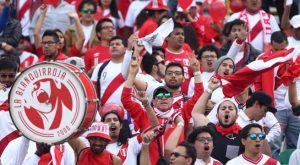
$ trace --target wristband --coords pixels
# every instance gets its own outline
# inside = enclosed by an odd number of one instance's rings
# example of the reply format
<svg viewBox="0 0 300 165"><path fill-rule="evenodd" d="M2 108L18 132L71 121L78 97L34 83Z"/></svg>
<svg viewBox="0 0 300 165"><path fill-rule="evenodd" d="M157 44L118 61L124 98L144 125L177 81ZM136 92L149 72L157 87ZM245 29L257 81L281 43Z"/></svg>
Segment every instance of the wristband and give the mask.
<svg viewBox="0 0 300 165"><path fill-rule="evenodd" d="M205 92L206 92L210 94L214 93L213 92L211 89L207 88L206 87Z"/></svg>
<svg viewBox="0 0 300 165"><path fill-rule="evenodd" d="M142 141L142 145L146 145L146 146L150 144L150 142L146 143L147 142Z"/></svg>
<svg viewBox="0 0 300 165"><path fill-rule="evenodd" d="M184 128L184 123L183 122L179 122L178 124L177 122L177 126L183 126Z"/></svg>
<svg viewBox="0 0 300 165"><path fill-rule="evenodd" d="M195 76L201 76L201 72L199 71L197 71L192 74Z"/></svg>

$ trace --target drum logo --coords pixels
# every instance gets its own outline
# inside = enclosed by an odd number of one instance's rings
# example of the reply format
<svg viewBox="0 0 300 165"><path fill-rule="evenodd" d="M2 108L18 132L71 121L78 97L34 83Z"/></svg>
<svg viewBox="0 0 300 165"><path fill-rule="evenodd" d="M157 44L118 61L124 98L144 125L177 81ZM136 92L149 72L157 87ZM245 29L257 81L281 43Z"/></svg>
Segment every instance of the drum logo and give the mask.
<svg viewBox="0 0 300 165"><path fill-rule="evenodd" d="M78 124L77 118L79 118L81 112L78 110L82 108L79 96L83 94L79 87L81 85L73 74L67 72L70 72L64 68L59 68L51 66L53 67L38 67L27 70L20 75L17 79L14 86L12 88L10 98L10 113L15 124L22 133L26 135L26 133L35 138L63 138L64 136L72 134L74 125Z"/></svg>

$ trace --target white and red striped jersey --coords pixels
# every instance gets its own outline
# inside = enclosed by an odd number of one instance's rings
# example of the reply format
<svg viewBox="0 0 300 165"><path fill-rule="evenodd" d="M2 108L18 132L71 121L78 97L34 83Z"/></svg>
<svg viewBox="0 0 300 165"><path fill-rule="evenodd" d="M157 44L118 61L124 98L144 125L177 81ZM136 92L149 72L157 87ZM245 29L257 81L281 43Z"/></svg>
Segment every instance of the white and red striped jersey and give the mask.
<svg viewBox="0 0 300 165"><path fill-rule="evenodd" d="M207 164L201 159L196 159L195 165L222 165L223 164L219 161L211 157L210 158L210 162Z"/></svg>
<svg viewBox="0 0 300 165"><path fill-rule="evenodd" d="M20 69L23 70L37 63L38 62L38 58L37 55L31 53L26 51L23 51L21 55L19 56L20 62Z"/></svg>
<svg viewBox="0 0 300 165"><path fill-rule="evenodd" d="M280 163L276 160L266 155L262 154L261 155L258 160L252 160L248 158L243 154L242 154L237 157L229 161L228 161L226 165L235 165L239 164L246 165L280 165Z"/></svg>

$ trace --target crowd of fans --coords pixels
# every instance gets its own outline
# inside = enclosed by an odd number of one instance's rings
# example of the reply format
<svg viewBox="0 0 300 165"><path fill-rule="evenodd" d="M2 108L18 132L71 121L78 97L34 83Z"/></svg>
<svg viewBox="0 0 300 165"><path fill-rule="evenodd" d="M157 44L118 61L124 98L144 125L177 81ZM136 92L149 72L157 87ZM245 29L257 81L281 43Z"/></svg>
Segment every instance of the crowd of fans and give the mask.
<svg viewBox="0 0 300 165"><path fill-rule="evenodd" d="M187 0L178 1L150 0L57 0L50 1L41 0L0 0L0 164L6 165L61 164L108 164L152 165L159 164L186 165L192 164L199 165L244 164L273 165L280 164L281 152L287 149L294 151L289 159L289 164L294 165L300 164L300 117L300 103L298 96L300 92L299 67L300 58L287 60L269 64L267 69L262 70L260 64L269 62L279 56L293 53L300 44L300 16L298 10L300 3L296 0L291 4L286 0L276 1L277 13L276 17L270 13L269 6L272 1L254 0L193 0L187 7L183 5ZM63 62L73 64L87 74L94 84L99 100L99 106L93 123L86 133L77 138L67 139L65 143L54 145L43 143L36 143L34 139L27 139L15 126L9 112L9 92L18 76L29 67L43 62ZM174 27L161 46L153 46L150 54L140 43L140 39L150 34L169 19L173 19ZM226 86L228 80L235 78L249 68L255 68L256 72L237 79L237 85ZM225 10L227 15L221 18L215 18ZM285 75L292 73L290 81L285 81Z"/></svg>

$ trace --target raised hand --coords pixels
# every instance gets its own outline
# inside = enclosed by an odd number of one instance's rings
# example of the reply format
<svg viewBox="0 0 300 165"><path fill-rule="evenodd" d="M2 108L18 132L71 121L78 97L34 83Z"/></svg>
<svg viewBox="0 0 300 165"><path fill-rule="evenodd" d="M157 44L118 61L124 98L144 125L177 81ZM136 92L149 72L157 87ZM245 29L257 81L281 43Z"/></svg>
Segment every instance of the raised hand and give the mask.
<svg viewBox="0 0 300 165"><path fill-rule="evenodd" d="M219 87L220 85L220 80L216 78L212 77L209 81L208 88L213 91Z"/></svg>
<svg viewBox="0 0 300 165"><path fill-rule="evenodd" d="M248 27L245 23L241 25L241 29L240 30L237 34L237 38L240 40L245 41L248 35Z"/></svg>
<svg viewBox="0 0 300 165"><path fill-rule="evenodd" d="M0 90L6 91L6 85L1 83L0 84Z"/></svg>
<svg viewBox="0 0 300 165"><path fill-rule="evenodd" d="M67 13L70 18L75 19L79 19L79 17L77 13L78 12L69 12L71 13Z"/></svg>
<svg viewBox="0 0 300 165"><path fill-rule="evenodd" d="M148 103L148 98L145 91L137 91L135 96L134 94L134 97L140 101L143 105Z"/></svg>
<svg viewBox="0 0 300 165"><path fill-rule="evenodd" d="M41 15L45 15L47 11L47 5L46 4L42 4L40 7L40 13Z"/></svg>
<svg viewBox="0 0 300 165"><path fill-rule="evenodd" d="M196 72L200 70L200 64L195 55L194 52L193 53L189 53L188 56L189 63L194 73L195 72Z"/></svg>
<svg viewBox="0 0 300 165"><path fill-rule="evenodd" d="M137 34L132 34L128 39L128 44L127 49L129 50L133 50L133 48L137 45L138 39L138 38Z"/></svg>

